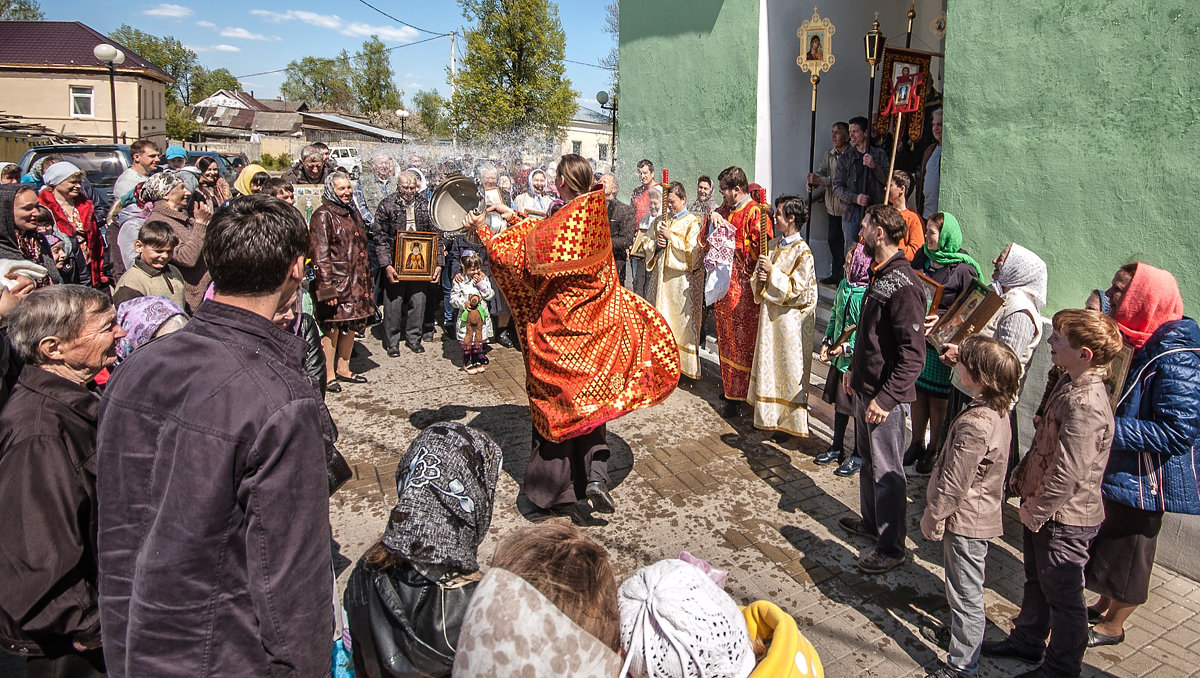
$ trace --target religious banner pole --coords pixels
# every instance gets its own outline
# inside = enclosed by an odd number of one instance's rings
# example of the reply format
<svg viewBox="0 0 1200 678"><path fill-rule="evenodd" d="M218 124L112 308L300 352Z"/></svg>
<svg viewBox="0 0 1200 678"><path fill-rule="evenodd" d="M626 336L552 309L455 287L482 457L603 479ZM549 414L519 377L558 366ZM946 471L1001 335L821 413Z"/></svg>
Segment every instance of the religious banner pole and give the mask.
<svg viewBox="0 0 1200 678"><path fill-rule="evenodd" d="M810 129L810 148L808 173L812 175L814 171L817 115L817 90L821 77L817 74L813 74L810 78L812 85L811 118ZM808 207L804 238L807 243L810 239L813 207L812 203L813 185L808 182Z"/></svg>
<svg viewBox="0 0 1200 678"><path fill-rule="evenodd" d="M885 205L890 195L890 190L895 167L895 162L900 134L902 129L902 123L903 113L898 111L897 116L895 132L893 135L893 145L891 150L890 159L884 196Z"/></svg>
<svg viewBox="0 0 1200 678"><path fill-rule="evenodd" d="M828 18L823 19L819 17L818 8L814 6L814 12L811 19L804 21L797 31L797 35L801 42L801 52L796 61L801 70L809 73L812 86L810 136L809 175L814 171L817 116L817 96L821 73L829 70L835 61L832 51L831 39L836 29ZM812 185L808 183L808 217L805 227L804 240L810 241L812 216ZM827 188L826 196L830 195Z"/></svg>
<svg viewBox="0 0 1200 678"><path fill-rule="evenodd" d="M884 109L880 111L881 122L887 115L896 114L896 124L887 177L884 200L887 201L890 191L899 141L903 130L903 113L913 113L918 111L921 104L920 87L923 80L923 73L918 73L899 76L892 83L890 96Z"/></svg>
<svg viewBox="0 0 1200 678"><path fill-rule="evenodd" d="M908 23L905 48L911 48L911 44L913 29L913 23L916 17L915 4L915 0L911 0L910 4L910 8L907 13Z"/></svg>

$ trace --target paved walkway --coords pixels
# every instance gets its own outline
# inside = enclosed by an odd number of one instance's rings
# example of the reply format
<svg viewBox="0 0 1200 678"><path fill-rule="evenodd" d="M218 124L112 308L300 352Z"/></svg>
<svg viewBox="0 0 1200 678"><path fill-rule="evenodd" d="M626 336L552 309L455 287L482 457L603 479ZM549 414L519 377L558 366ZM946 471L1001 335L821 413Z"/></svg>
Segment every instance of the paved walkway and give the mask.
<svg viewBox="0 0 1200 678"><path fill-rule="evenodd" d="M728 422L718 415L719 380L708 363L703 381L682 383L666 402L609 424L613 494L620 508L608 523L585 529L612 552L621 579L642 566L686 550L730 572L727 590L740 604L767 598L791 614L821 655L828 676L919 676L940 657L920 636L921 624L949 616L944 600L941 544L924 541L918 526L926 479L910 478L909 543L913 559L881 577L859 574L854 562L867 540L841 532L836 519L857 511L858 478L843 479L811 461L827 444L831 409L813 394L814 436L779 447L752 426L749 414ZM394 474L397 460L419 429L439 420L459 420L488 432L501 444L505 455L491 532L480 553L486 565L500 536L528 524L517 502L531 436L521 357L516 350L494 349L489 370L476 376L463 373L457 343L429 342L425 354L388 359L373 339L358 344L352 367L367 374L372 383L328 395L329 406L341 430L340 448L354 468L355 478L332 498L331 517L345 568L380 535L395 497ZM1200 584L1157 567L1149 601L1131 620L1125 644L1087 652L1084 676L1200 676ZM1006 538L994 541L988 557L986 600L990 638L1003 636L1018 608L1023 580L1016 506L1005 507ZM983 659L981 676L1013 676L1030 668L1018 661Z"/></svg>

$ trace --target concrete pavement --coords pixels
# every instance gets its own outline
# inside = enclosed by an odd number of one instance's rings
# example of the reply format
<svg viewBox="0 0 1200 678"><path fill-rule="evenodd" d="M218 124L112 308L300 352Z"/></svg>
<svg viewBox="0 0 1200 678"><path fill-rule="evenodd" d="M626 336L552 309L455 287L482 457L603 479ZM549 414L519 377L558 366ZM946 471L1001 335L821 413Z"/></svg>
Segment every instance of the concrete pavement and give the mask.
<svg viewBox="0 0 1200 678"><path fill-rule="evenodd" d="M918 526L926 479L910 478L909 562L884 576L859 574L854 563L867 541L840 530L837 519L858 511L858 478L840 478L811 460L827 446L832 409L818 399L820 381L812 387L813 436L779 445L752 427L749 412L730 422L719 417L719 379L709 363L703 380L682 383L666 402L609 424L613 489L619 512L585 531L611 551L621 579L644 565L686 550L729 572L728 592L742 604L758 599L772 600L796 618L801 630L818 649L828 676L922 676L941 654L921 638L920 625L948 617L942 585L942 544L924 541ZM340 431L339 447L354 469L356 477L331 499L331 519L346 569L381 533L395 497L394 475L397 460L419 429L441 419L462 421L492 434L505 453L490 536L482 547L480 562L486 566L499 537L528 524L517 501L531 437L521 355L514 349L493 349L489 370L476 376L463 373L457 342L429 341L426 353L388 359L373 338L358 343L351 367L372 380L327 397ZM1150 601L1133 616L1123 644L1087 652L1084 676L1183 676L1200 674L1200 585L1159 565L1153 578ZM1006 536L993 542L987 563L988 638L1002 637L1019 606L1023 577L1016 506L1005 510ZM1011 676L1031 668L1018 661L983 659L981 676ZM339 584L343 586L349 570L340 569Z"/></svg>

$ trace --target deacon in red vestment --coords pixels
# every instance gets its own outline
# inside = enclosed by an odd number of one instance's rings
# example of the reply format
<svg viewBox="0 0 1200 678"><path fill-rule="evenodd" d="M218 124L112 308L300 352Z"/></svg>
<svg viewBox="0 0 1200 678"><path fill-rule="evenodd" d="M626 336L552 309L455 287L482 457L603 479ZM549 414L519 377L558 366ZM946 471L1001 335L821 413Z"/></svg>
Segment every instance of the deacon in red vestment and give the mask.
<svg viewBox="0 0 1200 678"><path fill-rule="evenodd" d="M737 167L729 167L719 175L718 184L725 203L715 211L735 226L735 252L728 293L714 305L723 390L726 401L725 416L731 416L737 413L736 402L746 400L757 337L759 308L755 301L750 282L765 243L760 243L760 220L765 208L748 195L749 185L744 171ZM772 227L768 216L767 224L768 238L772 237Z"/></svg>

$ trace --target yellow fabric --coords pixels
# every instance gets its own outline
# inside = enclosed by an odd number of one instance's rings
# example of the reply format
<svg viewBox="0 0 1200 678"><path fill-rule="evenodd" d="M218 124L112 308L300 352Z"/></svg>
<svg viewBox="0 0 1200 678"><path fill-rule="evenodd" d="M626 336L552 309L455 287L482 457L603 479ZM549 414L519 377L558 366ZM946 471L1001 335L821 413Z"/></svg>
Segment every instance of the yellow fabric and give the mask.
<svg viewBox="0 0 1200 678"><path fill-rule="evenodd" d="M250 195L252 192L250 188L250 180L257 174L261 172L268 172L263 166L256 164L250 164L245 166L238 176L233 187L242 195Z"/></svg>
<svg viewBox="0 0 1200 678"><path fill-rule="evenodd" d="M758 601L742 609L751 640L770 645L767 653L751 674L749 678L824 678L823 667L817 652L810 642L799 632L794 619L773 603L766 601Z"/></svg>

